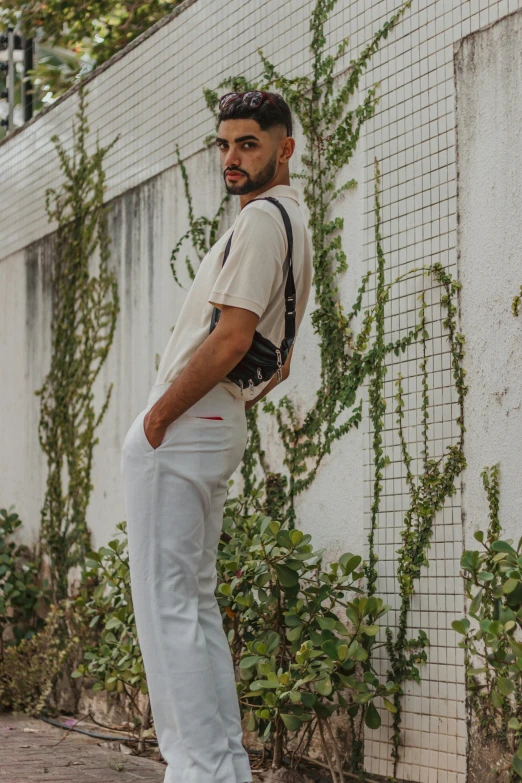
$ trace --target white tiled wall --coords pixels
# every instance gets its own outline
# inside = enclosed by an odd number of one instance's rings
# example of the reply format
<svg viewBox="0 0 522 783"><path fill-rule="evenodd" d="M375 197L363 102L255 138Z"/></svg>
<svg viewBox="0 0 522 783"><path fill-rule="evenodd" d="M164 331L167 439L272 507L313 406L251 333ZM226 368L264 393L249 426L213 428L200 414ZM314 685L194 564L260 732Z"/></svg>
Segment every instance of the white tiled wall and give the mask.
<svg viewBox="0 0 522 783"><path fill-rule="evenodd" d="M454 2L441 1L433 3L414 3L385 46L377 53L363 78L367 88L380 79L382 99L373 118L366 124L365 145L364 210L368 265L375 269L373 156L378 158L381 176L381 234L388 268L393 278L411 267L439 262L457 278L456 123L453 63L454 45L463 37L520 8L518 3ZM463 615L464 603L459 568L463 537L459 486L436 519L431 547L427 552L430 568L423 569L409 617L412 638L423 628L431 641L427 664L421 671L421 686L407 682L403 702L403 746L397 772L398 778L426 783L463 783L466 779L466 720L463 651L456 646L456 635L451 628L452 620ZM420 456L421 441L419 349L412 348L405 354L389 357L386 381L385 450L392 460L385 472L379 526L375 534L379 578L378 591L395 610L388 615L391 627L396 627L399 604L395 575L400 535L408 502L396 423L394 382L399 372L405 377L405 435L413 457ZM434 305L428 308L428 367L430 390L430 455L439 458L459 434L454 420L458 414L447 342L440 324L439 291L434 285L425 298ZM387 310L386 341L396 339L414 325L418 294L428 283L424 277L399 285ZM377 774L391 775L393 768L389 758L390 715L383 710L381 730L371 733L366 748L366 769ZM371 445L372 432L367 419L365 529L370 530L373 473ZM392 4L378 4L380 23L392 11ZM384 653L379 669L383 675L388 670ZM411 467L420 468L415 459Z"/></svg>
<svg viewBox="0 0 522 783"><path fill-rule="evenodd" d="M374 117L365 125L360 142L364 150L358 193L362 205L365 266L375 267L373 157L378 157L381 175L381 232L388 273L394 277L411 266L439 261L456 276L456 181L454 45L459 39L520 8L518 0L414 1L362 74L359 97L378 80L381 99ZM171 21L89 82L89 122L103 146L120 133L120 139L105 161L109 200L176 165L175 144L179 143L183 159L201 151L203 138L215 129L202 95L203 86L216 89L221 79L239 74L254 80L262 73L257 47L287 76L309 74L310 59L308 22L314 3L309 0L227 0L196 0ZM466 727L463 660L450 622L463 612L462 584L458 575L462 538L459 489L437 518L429 558L431 567L423 572L410 614L411 636L422 627L432 643L420 686L407 682L402 726L404 741L397 777L422 783L464 783L466 775ZM56 132L70 146L70 128L77 100L72 95L0 147L2 207L0 213L0 257L4 258L50 232L44 208L46 188L59 186L60 174L49 136ZM418 349L414 347L406 355L390 356L386 384L385 448L392 461L386 470L379 526L375 536L379 575L378 592L397 610L396 555L408 499L395 424L394 381L399 370L403 374L407 408L406 435L414 456L420 452L420 438ZM432 455L440 455L457 434L454 422L456 409L447 344L441 330L437 288L427 292L429 325L430 437ZM398 8L398 3L338 0L325 30L331 54L347 34L351 41L339 67L340 74ZM397 287L387 310L387 341L413 327L422 280ZM378 732L369 732L366 748L366 771L390 776L390 715L383 711L383 725ZM369 531L372 478L371 433L367 425L365 441L365 534ZM396 623L396 611L388 616L392 628ZM385 658L377 666L385 674Z"/></svg>

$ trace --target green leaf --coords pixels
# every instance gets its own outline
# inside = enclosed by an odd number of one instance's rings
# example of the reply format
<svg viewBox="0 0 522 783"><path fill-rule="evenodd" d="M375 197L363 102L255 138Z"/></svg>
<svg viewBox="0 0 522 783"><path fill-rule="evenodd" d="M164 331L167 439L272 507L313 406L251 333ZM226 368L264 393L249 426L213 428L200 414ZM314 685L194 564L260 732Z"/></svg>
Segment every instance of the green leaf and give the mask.
<svg viewBox="0 0 522 783"><path fill-rule="evenodd" d="M483 590L479 590L474 597L470 605L469 610L469 614L476 614L476 613L480 607L482 599Z"/></svg>
<svg viewBox="0 0 522 783"><path fill-rule="evenodd" d="M516 556L517 554L511 545L505 541L500 540L493 542L492 547L491 547L494 551L504 553L512 554Z"/></svg>
<svg viewBox="0 0 522 783"><path fill-rule="evenodd" d="M288 640L292 642L296 641L300 636L302 632L303 628L303 627L302 623L301 625L295 627L288 630L286 635Z"/></svg>
<svg viewBox="0 0 522 783"><path fill-rule="evenodd" d="M522 776L522 759L516 754L515 754L512 759L511 763L514 770L521 778Z"/></svg>
<svg viewBox="0 0 522 783"><path fill-rule="evenodd" d="M513 691L515 686L513 682L508 678L502 677L498 677L496 683L499 690L504 696L509 696Z"/></svg>
<svg viewBox="0 0 522 783"><path fill-rule="evenodd" d="M113 557L115 553L113 549L110 549L106 547L102 547L98 550L98 554L103 557Z"/></svg>
<svg viewBox="0 0 522 783"><path fill-rule="evenodd" d="M365 723L367 727L373 730L378 729L381 725L381 718L373 702L370 702L367 707L365 714Z"/></svg>
<svg viewBox="0 0 522 783"><path fill-rule="evenodd" d="M324 696L329 696L333 690L331 681L329 678L325 678L325 679L317 681L315 684L315 688L317 692Z"/></svg>
<svg viewBox="0 0 522 783"><path fill-rule="evenodd" d="M243 669L249 668L254 666L263 659L259 656L246 656L240 660L239 667Z"/></svg>
<svg viewBox="0 0 522 783"><path fill-rule="evenodd" d="M519 580L514 578L509 578L511 579L507 579L503 586L503 593L505 594L509 594L513 592L519 584Z"/></svg>
<svg viewBox="0 0 522 783"><path fill-rule="evenodd" d="M296 731L301 728L302 722L300 718L296 715L287 714L281 713L281 718L286 728L290 731Z"/></svg>
<svg viewBox="0 0 522 783"><path fill-rule="evenodd" d="M277 632L273 631L268 635L267 642L267 654L271 654L276 648L279 644L281 640L280 636Z"/></svg>
<svg viewBox="0 0 522 783"><path fill-rule="evenodd" d="M359 646L355 650L353 654L353 657L356 661L361 662L366 661L368 658L368 653L363 647Z"/></svg>
<svg viewBox="0 0 522 783"><path fill-rule="evenodd" d="M333 639L328 639L321 644L321 648L326 655L333 660L337 660L338 656L337 645Z"/></svg>
<svg viewBox="0 0 522 783"><path fill-rule="evenodd" d="M313 693L308 691L303 691L300 693L302 702L305 707L309 708L313 707L317 700L317 696Z"/></svg>
<svg viewBox="0 0 522 783"><path fill-rule="evenodd" d="M317 620L319 625L322 630L334 630L336 624L336 620L332 618L328 617L319 617Z"/></svg>
<svg viewBox="0 0 522 783"><path fill-rule="evenodd" d="M288 531L283 529L279 531L275 536L276 541L278 545L282 548L286 549L290 549L292 547L292 543L290 535Z"/></svg>
<svg viewBox="0 0 522 783"><path fill-rule="evenodd" d="M517 657L522 656L522 643L521 643L517 641L510 637L509 642L509 643L513 651Z"/></svg>
<svg viewBox="0 0 522 783"><path fill-rule="evenodd" d="M300 530L295 529L291 531L290 536L291 541L293 546L297 546L302 542L303 536L303 532Z"/></svg>
<svg viewBox="0 0 522 783"><path fill-rule="evenodd" d="M385 706L387 710L391 713L397 713L397 708L391 701L384 697L383 698L384 706Z"/></svg>
<svg viewBox="0 0 522 783"><path fill-rule="evenodd" d="M284 565L279 564L275 564L274 567L278 578L283 587L294 587L299 584L299 578L297 573L292 569Z"/></svg>
<svg viewBox="0 0 522 783"><path fill-rule="evenodd" d="M374 636L378 633L380 629L378 625L371 625L369 626L361 626L361 631L365 634L369 636Z"/></svg>
<svg viewBox="0 0 522 783"><path fill-rule="evenodd" d="M335 712L337 708L336 704L331 705L319 702L314 706L314 710L317 716L322 719L328 719Z"/></svg>
<svg viewBox="0 0 522 783"><path fill-rule="evenodd" d="M279 687L279 682L264 680L258 680L251 683L250 686L251 691L257 691L267 689L273 689Z"/></svg>
<svg viewBox="0 0 522 783"><path fill-rule="evenodd" d="M358 566L361 562L362 558L359 556L355 556L350 553L344 553L339 560L344 575L348 575L352 573Z"/></svg>
<svg viewBox="0 0 522 783"><path fill-rule="evenodd" d="M500 709L503 705L504 701L498 692L498 691L493 689L491 692L491 699L492 703L495 708Z"/></svg>
<svg viewBox="0 0 522 783"><path fill-rule="evenodd" d="M453 629L458 633L462 635L466 635L469 629L470 625L470 621L466 618L462 620L456 620L451 623Z"/></svg>

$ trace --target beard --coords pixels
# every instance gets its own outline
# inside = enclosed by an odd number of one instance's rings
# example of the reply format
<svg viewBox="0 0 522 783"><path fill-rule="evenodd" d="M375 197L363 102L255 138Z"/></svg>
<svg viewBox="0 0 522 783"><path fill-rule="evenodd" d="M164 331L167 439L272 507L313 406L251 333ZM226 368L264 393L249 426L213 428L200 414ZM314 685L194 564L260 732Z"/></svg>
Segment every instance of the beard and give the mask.
<svg viewBox="0 0 522 783"><path fill-rule="evenodd" d="M225 172L224 176L226 189L230 195L243 195L260 189L272 181L276 174L277 170L277 152L273 157L260 172L253 177L250 177L247 172L237 169L245 176L245 182L241 184L227 180Z"/></svg>

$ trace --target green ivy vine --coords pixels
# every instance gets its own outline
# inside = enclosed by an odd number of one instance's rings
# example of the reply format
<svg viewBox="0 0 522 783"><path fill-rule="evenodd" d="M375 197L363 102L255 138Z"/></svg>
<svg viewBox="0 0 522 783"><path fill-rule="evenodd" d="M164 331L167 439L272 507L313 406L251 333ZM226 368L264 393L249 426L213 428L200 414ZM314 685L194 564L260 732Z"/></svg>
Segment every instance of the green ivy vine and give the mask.
<svg viewBox="0 0 522 783"><path fill-rule="evenodd" d="M118 138L104 148L97 143L93 155L87 153L88 124L86 114L86 91L80 86L71 154L68 153L56 135L51 138L57 152L64 179L61 189L46 189L46 209L49 220L57 223L52 272L52 339L51 366L41 388L35 392L40 398L39 440L47 459L48 471L46 493L41 515L40 540L49 559L52 592L54 600L67 596L69 568L82 564L91 546L86 514L92 488L91 477L93 450L97 442L95 435L108 407L112 389L111 384L99 411L95 411L93 387L112 345L119 308L117 280L108 263L110 256L106 209L103 202L106 189L103 160ZM90 267L96 255L98 259L97 274L91 274Z"/></svg>
<svg viewBox="0 0 522 783"><path fill-rule="evenodd" d="M298 416L294 402L286 395L278 403L264 402L262 411L275 416L284 453L284 472L273 472L265 455L255 407L248 412L250 435L242 466L244 496L257 495L260 485L265 489L266 512L295 526L295 498L312 484L325 455L329 454L333 443L361 424L365 389L368 394L368 415L371 423L374 475L367 560L364 569L369 597L376 593L378 577L375 535L381 511L382 488L389 457L385 452L383 435L386 404L384 385L390 355L404 353L413 345L421 345L422 357L419 367L422 379L422 468L415 476L402 424L404 397L400 374L397 380L397 425L410 500L401 535L403 541L398 551L397 580L401 603L397 630L386 629L390 679L400 687L386 706L393 715L392 753L395 777L399 758L402 684L409 679L420 680L419 666L426 660L429 640L422 630L412 639L408 638L410 607L416 583L426 565L435 516L455 490L455 480L466 465L463 453L463 401L466 391L462 366L464 338L457 330L455 301L461 286L439 263L415 266L386 284L385 261L380 235L379 168L375 158L375 225L376 271L370 270L362 278L355 301L348 311L341 303L337 283L339 275L347 270L347 258L342 246L343 217L329 218L330 210L340 195L358 184L353 179L337 187L337 177L353 157L363 123L373 115L380 98L376 94L379 83L370 88L359 106L349 111L345 106L359 85L361 73L380 44L412 3L407 1L376 34L356 59L351 60L347 78L334 95L334 70L350 39L345 37L334 56L325 54L324 26L336 0L317 0L310 22L312 62L312 77L285 78L259 51L264 71L259 82L248 82L242 77L227 78L218 87L232 90L275 89L281 93L300 123L305 139L302 171L292 176L303 180L303 195L310 214L309 226L313 244L315 309L311 317L321 352L321 377L314 404L303 416ZM386 341L385 314L392 287L411 277L424 277L446 314L442 322L449 344L458 410L456 439L438 459L429 455L428 323L424 287L421 296L417 324L395 341ZM178 154L189 207L190 237L198 257L212 245L202 240L204 229L210 225L212 239L224 202L213 220L194 219L187 172ZM218 91L204 89L206 104L217 120ZM363 743L353 743L353 770L363 769ZM361 665L368 672L372 670L371 658ZM186 265L191 278L195 272L187 259ZM374 293L368 287L373 274L375 282ZM181 239L173 253L172 264L181 246ZM215 136L207 136L205 144L210 145ZM352 724L354 739L361 735Z"/></svg>
<svg viewBox="0 0 522 783"><path fill-rule="evenodd" d="M482 733L500 744L504 751L506 766L491 768L495 777L513 781L522 781L522 644L520 640L522 625L522 537L516 544L511 540L502 539L499 512L499 464L488 467L484 468L481 475L488 505L489 526L486 533L480 529L474 533L474 538L481 546L481 550L465 550L460 562L465 583L465 594L469 600L468 617L453 621L452 628L464 637L458 646L464 649L469 705Z"/></svg>

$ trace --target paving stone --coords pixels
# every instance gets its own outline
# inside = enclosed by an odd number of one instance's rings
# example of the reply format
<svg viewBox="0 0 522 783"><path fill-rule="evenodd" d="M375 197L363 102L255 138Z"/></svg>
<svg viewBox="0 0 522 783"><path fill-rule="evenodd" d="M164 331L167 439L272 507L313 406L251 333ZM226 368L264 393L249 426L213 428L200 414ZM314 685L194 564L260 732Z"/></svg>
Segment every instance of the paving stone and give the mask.
<svg viewBox="0 0 522 783"><path fill-rule="evenodd" d="M0 783L94 783L136 783L141 780L150 783L164 783L165 766L149 759L130 756L100 747L97 740L72 731L67 734L61 729L24 714L0 713ZM26 727L37 731L24 731ZM123 770L118 770L120 764Z"/></svg>

